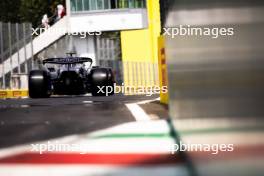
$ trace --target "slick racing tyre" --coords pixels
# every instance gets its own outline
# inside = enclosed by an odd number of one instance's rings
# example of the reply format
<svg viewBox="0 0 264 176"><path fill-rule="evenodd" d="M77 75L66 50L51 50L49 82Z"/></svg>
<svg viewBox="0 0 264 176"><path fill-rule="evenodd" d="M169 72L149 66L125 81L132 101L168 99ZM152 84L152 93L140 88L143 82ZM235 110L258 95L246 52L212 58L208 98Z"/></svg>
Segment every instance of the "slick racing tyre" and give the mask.
<svg viewBox="0 0 264 176"><path fill-rule="evenodd" d="M50 77L47 71L43 70L34 70L30 72L28 80L29 93L29 97L32 98L46 98L50 96L51 92L51 86Z"/></svg>
<svg viewBox="0 0 264 176"><path fill-rule="evenodd" d="M110 96L114 94L114 83L115 83L114 79L114 75L111 69L107 68L96 68L92 70L91 71L91 86L91 92L93 96Z"/></svg>

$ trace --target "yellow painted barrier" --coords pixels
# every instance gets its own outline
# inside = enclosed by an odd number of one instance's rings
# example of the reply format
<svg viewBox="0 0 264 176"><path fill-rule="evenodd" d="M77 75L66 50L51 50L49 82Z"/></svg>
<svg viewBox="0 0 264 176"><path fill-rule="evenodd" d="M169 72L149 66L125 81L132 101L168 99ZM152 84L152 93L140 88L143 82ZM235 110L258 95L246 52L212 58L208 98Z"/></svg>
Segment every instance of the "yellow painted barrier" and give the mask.
<svg viewBox="0 0 264 176"><path fill-rule="evenodd" d="M148 27L144 29L134 30L125 30L120 32L121 39L122 60L124 64L123 68L124 74L124 84L127 86L155 86L155 80L153 80L153 75L155 72L154 65L158 63L158 44L157 40L159 36L161 31L160 10L160 6L159 1L155 1L149 0L147 3L148 23Z"/></svg>
<svg viewBox="0 0 264 176"><path fill-rule="evenodd" d="M19 98L28 97L28 90L0 90L0 97L1 99L12 98Z"/></svg>
<svg viewBox="0 0 264 176"><path fill-rule="evenodd" d="M165 51L165 47L164 36L160 36L158 39L159 51L158 49L159 63L159 73L160 87L167 86L168 88L168 77L166 61ZM160 99L161 103L168 104L168 92L166 93L161 92L160 95Z"/></svg>

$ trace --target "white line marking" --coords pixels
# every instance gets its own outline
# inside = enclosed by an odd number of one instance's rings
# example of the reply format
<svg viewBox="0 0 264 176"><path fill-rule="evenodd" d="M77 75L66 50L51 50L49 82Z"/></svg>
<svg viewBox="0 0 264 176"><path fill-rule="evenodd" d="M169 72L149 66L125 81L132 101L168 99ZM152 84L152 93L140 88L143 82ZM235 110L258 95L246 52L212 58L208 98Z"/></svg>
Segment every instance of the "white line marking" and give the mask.
<svg viewBox="0 0 264 176"><path fill-rule="evenodd" d="M156 101L160 98L156 98L158 99L148 100L146 100L135 103L126 104L126 106L130 111L134 117L135 117L136 121L147 121L151 120L151 117L138 105L140 104L144 104Z"/></svg>
<svg viewBox="0 0 264 176"><path fill-rule="evenodd" d="M146 112L137 104L135 103L131 103L133 104L126 104L126 106L130 111L134 117L135 117L136 121L149 121L150 119L150 118Z"/></svg>

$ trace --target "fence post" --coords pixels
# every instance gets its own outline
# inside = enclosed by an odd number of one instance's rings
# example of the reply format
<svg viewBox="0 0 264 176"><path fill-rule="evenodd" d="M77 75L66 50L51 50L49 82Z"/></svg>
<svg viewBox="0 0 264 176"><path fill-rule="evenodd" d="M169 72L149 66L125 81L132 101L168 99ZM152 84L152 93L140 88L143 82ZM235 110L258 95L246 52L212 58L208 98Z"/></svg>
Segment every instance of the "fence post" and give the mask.
<svg viewBox="0 0 264 176"><path fill-rule="evenodd" d="M135 63L136 62L132 61L132 74L133 72L132 76L133 80L133 85L131 86L136 87L136 81L137 83L136 76L135 71L136 73L135 67Z"/></svg>
<svg viewBox="0 0 264 176"><path fill-rule="evenodd" d="M11 73L9 83L11 90L13 87L12 80L13 72L13 68L12 53L12 45L11 30L11 24L12 23L8 22L8 37L9 51L10 65L10 71Z"/></svg>
<svg viewBox="0 0 264 176"><path fill-rule="evenodd" d="M3 56L4 58L3 43L3 24L4 23L0 22L0 39L1 37L0 44L0 50L1 54L0 58L1 56L2 70L2 81L3 79L2 84L2 88L4 89L6 88L5 79L5 69L4 64L4 60Z"/></svg>
<svg viewBox="0 0 264 176"><path fill-rule="evenodd" d="M19 48L20 50L19 45L19 34L18 27L18 23L15 24L16 28L16 41L17 53L17 57L18 61L17 59L18 63L18 74L21 74L20 57Z"/></svg>
<svg viewBox="0 0 264 176"><path fill-rule="evenodd" d="M144 85L142 83L142 72L141 65L141 61L139 61L137 66L138 70L138 77L140 78L139 85L140 86Z"/></svg>
<svg viewBox="0 0 264 176"><path fill-rule="evenodd" d="M151 68L151 64L149 61L148 65L148 69L149 75L148 73L149 86L152 86L152 75Z"/></svg>
<svg viewBox="0 0 264 176"><path fill-rule="evenodd" d="M131 84L131 79L130 74L131 76L130 69L130 62L128 61L126 62L127 68L127 78L128 86L132 85Z"/></svg>
<svg viewBox="0 0 264 176"><path fill-rule="evenodd" d="M8 36L9 48L9 52L10 64L11 76L11 78L13 73L13 69L12 54L12 47L11 32L11 24L12 23L8 22Z"/></svg>
<svg viewBox="0 0 264 176"><path fill-rule="evenodd" d="M30 36L30 41L31 55L31 71L34 67L34 55L33 44L33 40L32 42L33 39L31 33ZM32 24L29 25L31 31L32 28Z"/></svg>
<svg viewBox="0 0 264 176"><path fill-rule="evenodd" d="M139 85L139 81L138 70L137 66L138 62L136 60L134 63L134 68L133 68L135 71L135 75L134 73L135 79L136 81L134 87L135 85L136 90L137 89Z"/></svg>
<svg viewBox="0 0 264 176"><path fill-rule="evenodd" d="M144 83L144 87L147 87L147 75L146 77L147 71L146 67L146 63L145 60L142 64L144 76L143 75Z"/></svg>
<svg viewBox="0 0 264 176"><path fill-rule="evenodd" d="M123 85L121 84L126 82L123 80L125 80L124 76L125 78L124 73L124 64L123 66L122 61L118 61L118 63L120 74L120 84Z"/></svg>
<svg viewBox="0 0 264 176"><path fill-rule="evenodd" d="M27 57L26 44L26 30L25 23L23 23L23 42L24 50L25 64L25 73L29 72L28 71Z"/></svg>
<svg viewBox="0 0 264 176"><path fill-rule="evenodd" d="M159 86L159 76L158 69L158 65L156 62L154 66L155 66L155 86Z"/></svg>

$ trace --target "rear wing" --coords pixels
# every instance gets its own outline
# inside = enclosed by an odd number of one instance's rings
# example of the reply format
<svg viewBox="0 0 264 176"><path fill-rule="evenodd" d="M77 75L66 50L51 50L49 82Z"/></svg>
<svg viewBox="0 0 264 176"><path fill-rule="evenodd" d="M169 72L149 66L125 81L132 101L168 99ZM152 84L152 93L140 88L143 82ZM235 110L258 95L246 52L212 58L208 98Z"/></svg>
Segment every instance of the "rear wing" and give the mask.
<svg viewBox="0 0 264 176"><path fill-rule="evenodd" d="M80 63L91 62L91 63L93 62L91 58L79 57L68 57L66 58L50 58L43 60L43 64L45 65L46 64L73 64Z"/></svg>

